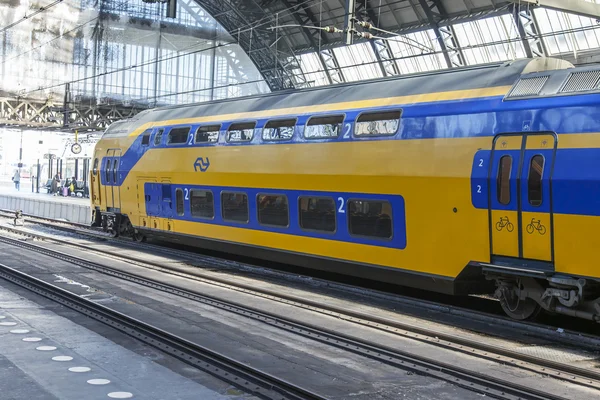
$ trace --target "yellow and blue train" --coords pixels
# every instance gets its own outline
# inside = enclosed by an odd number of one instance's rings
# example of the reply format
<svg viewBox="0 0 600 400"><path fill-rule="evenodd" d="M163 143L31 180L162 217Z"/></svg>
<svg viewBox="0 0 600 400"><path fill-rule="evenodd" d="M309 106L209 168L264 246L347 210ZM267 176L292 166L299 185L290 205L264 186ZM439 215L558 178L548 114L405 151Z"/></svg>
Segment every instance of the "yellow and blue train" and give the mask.
<svg viewBox="0 0 600 400"><path fill-rule="evenodd" d="M575 68L564 61L544 58L389 79L148 110L110 126L96 146L91 177L92 223L118 234L131 234L137 239L155 237L231 253L455 295L495 292L508 316L520 319L531 318L541 309L598 321L600 317L600 267L597 260L600 238L600 67Z"/></svg>

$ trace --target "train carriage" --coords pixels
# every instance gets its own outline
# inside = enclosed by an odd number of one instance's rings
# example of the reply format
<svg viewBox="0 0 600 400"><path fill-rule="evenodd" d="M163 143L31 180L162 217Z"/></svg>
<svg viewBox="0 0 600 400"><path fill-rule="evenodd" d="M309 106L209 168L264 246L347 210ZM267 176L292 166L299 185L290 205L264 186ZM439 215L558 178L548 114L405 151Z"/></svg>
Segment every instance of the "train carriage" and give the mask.
<svg viewBox="0 0 600 400"><path fill-rule="evenodd" d="M93 223L117 234L132 234L135 238L156 237L227 252L456 295L495 292L508 315L521 319L533 317L540 309L596 320L600 318L599 272L594 254L600 243L596 233L600 225L600 158L599 67L576 68L560 59L534 59L496 65L195 104L158 108L110 125L96 146L91 174Z"/></svg>

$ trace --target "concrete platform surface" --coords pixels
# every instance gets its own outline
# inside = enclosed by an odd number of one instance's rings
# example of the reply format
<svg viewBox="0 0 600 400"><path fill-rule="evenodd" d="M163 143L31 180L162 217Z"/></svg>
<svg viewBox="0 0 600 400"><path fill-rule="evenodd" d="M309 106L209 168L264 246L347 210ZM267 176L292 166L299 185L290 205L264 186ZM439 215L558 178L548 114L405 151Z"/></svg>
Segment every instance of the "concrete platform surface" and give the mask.
<svg viewBox="0 0 600 400"><path fill-rule="evenodd" d="M206 375L206 386L154 361L162 358L155 350L140 343L125 348L109 339L110 329L106 330L107 335L101 335L53 312L44 306L21 297L14 289L20 290L0 279L0 398L7 400L37 399L88 400L113 398L193 400L249 399L253 398L234 389L210 376ZM185 364L173 359L170 363L181 364L179 368L190 369ZM87 325L99 324L84 317L82 322ZM50 308L55 307L52 303L48 303ZM116 335L125 336L113 330Z"/></svg>
<svg viewBox="0 0 600 400"><path fill-rule="evenodd" d="M86 224L91 223L91 216L90 199L85 198L54 196L44 193L32 193L30 189L23 189L20 192L13 188L0 187L0 209L17 210L22 210L24 213L46 218L61 219L71 222Z"/></svg>

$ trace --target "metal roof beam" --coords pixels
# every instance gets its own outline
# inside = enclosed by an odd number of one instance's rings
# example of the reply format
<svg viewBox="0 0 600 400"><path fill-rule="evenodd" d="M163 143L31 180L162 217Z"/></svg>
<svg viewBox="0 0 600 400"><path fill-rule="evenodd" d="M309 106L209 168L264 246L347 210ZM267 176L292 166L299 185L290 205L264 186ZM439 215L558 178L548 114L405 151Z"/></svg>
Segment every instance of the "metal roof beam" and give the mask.
<svg viewBox="0 0 600 400"><path fill-rule="evenodd" d="M542 7L555 10L576 14L578 15L595 19L600 19L600 4L589 2L582 0L507 0L510 2L517 4L525 5L525 4Z"/></svg>
<svg viewBox="0 0 600 400"><path fill-rule="evenodd" d="M511 9L512 15L516 25L526 54L528 58L547 56L548 53L544 43L539 34L539 31L536 20L533 14L531 7L527 6L521 7L512 4Z"/></svg>

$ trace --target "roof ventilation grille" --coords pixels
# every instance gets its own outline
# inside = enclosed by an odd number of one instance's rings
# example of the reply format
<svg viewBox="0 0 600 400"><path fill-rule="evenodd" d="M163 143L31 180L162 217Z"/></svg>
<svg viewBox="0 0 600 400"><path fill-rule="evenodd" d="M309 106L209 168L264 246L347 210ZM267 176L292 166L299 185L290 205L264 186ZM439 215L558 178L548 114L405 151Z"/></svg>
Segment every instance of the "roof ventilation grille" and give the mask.
<svg viewBox="0 0 600 400"><path fill-rule="evenodd" d="M521 97L538 96L541 90L548 79L549 75L520 79L513 87L509 93L505 98L517 98Z"/></svg>
<svg viewBox="0 0 600 400"><path fill-rule="evenodd" d="M588 71L572 73L569 77L567 81L561 91L563 93L586 91L592 90L597 88L600 77L600 69L595 71Z"/></svg>

